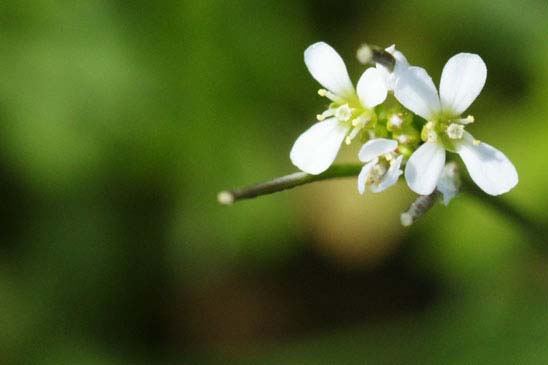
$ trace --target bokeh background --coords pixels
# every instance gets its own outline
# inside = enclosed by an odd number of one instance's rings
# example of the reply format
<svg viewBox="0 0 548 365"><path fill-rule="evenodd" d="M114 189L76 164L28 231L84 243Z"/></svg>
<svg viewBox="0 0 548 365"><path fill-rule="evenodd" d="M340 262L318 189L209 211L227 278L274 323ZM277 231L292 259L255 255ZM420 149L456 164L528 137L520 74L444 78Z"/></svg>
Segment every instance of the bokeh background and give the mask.
<svg viewBox="0 0 548 365"><path fill-rule="evenodd" d="M383 46L395 43L413 63L427 68L437 84L444 62L457 51L480 53L489 68L486 87L470 110L478 122L470 128L476 137L502 149L514 162L520 174L520 185L502 198L539 223L548 222L548 173L546 157L548 134L548 5L544 0L450 1L313 1L309 0L58 1L7 0L0 2L0 364L423 364L502 363L539 364L548 362L548 249L548 241L531 235L507 215L465 194L445 208L440 205L409 230L399 227L399 214L414 198L403 183L381 194L358 196L353 179L320 183L226 207L216 204L218 190L249 184L294 171L287 155L296 137L312 123L325 102L315 94L318 86L303 66L302 50L319 39L332 44L345 59L354 81L363 70L353 55L363 41ZM349 149L339 159L353 160L355 150Z"/></svg>

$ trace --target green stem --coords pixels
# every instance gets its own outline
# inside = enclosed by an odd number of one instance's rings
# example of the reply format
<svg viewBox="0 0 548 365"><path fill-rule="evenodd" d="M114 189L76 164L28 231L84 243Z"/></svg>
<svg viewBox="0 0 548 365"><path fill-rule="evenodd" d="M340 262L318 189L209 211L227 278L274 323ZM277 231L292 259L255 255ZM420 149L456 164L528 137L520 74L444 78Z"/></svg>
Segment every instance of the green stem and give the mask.
<svg viewBox="0 0 548 365"><path fill-rule="evenodd" d="M241 200L253 198L293 188L302 185L330 179L352 177L357 176L361 170L362 165L358 164L344 164L340 165L333 165L326 171L318 175L313 175L302 172L298 172L254 185L246 187L223 191L218 194L218 200L220 204L228 205ZM529 236L536 243L540 243L543 249L548 249L548 245L542 244L545 242L546 230L545 225L533 219L522 212L508 201L486 194L477 188L475 184L468 180L463 181L462 191L471 193L486 205L520 226ZM412 223L423 214L414 214L415 211L423 213L431 207L437 199L440 194L433 194L425 197L419 196L417 200L406 213L411 213Z"/></svg>
<svg viewBox="0 0 548 365"><path fill-rule="evenodd" d="M240 200L253 198L258 196L265 195L293 188L301 185L329 179L349 177L357 176L363 165L355 164L342 164L340 165L332 165L329 169L322 173L317 175L313 175L302 172L298 172L254 185L246 187L223 191L218 194L218 200L220 204L229 205Z"/></svg>

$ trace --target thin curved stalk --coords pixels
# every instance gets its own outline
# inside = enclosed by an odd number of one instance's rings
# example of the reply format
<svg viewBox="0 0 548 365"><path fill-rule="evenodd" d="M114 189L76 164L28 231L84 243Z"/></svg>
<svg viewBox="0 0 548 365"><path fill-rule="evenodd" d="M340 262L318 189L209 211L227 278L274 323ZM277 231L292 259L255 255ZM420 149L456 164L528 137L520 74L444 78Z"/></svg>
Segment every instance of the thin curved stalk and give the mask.
<svg viewBox="0 0 548 365"><path fill-rule="evenodd" d="M222 191L217 195L220 204L229 205L240 200L253 198L293 188L302 185L324 180L331 179L357 176L361 170L362 166L358 164L342 164L340 165L332 165L329 169L322 173L317 175L313 175L302 172L298 172L280 177L271 180L246 187Z"/></svg>
<svg viewBox="0 0 548 365"><path fill-rule="evenodd" d="M302 172L298 172L246 187L223 191L218 194L218 200L220 204L229 205L241 200L248 199L281 191L307 184L330 179L353 177L357 176L361 170L362 165L358 164L342 164L340 165L333 165L326 171L318 175L313 175ZM506 200L486 194L477 188L473 182L465 179L461 191L471 193L487 206L496 211L506 218L512 221L521 227L528 236L544 250L548 250L548 245L545 244L547 231L546 225L530 217ZM412 223L426 212L435 202L440 195L436 193L429 196L419 196L406 213L412 213ZM426 198L428 204L423 204ZM421 214L414 214L413 212L418 212Z"/></svg>

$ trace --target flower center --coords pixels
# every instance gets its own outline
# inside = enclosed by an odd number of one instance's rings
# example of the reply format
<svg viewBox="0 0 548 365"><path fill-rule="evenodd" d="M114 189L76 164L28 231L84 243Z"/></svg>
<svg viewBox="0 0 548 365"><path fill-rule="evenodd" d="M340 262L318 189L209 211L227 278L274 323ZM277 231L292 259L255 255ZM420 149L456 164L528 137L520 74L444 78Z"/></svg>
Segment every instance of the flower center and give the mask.
<svg viewBox="0 0 548 365"><path fill-rule="evenodd" d="M464 136L466 125L470 124L474 122L474 117L470 115L465 118L445 118L441 117L437 120L430 121L425 124L421 132L421 140L429 142L440 142L445 145L446 148L450 150L454 149L454 142L461 140Z"/></svg>
<svg viewBox="0 0 548 365"><path fill-rule="evenodd" d="M345 104L337 108L335 112L335 116L339 121L344 122L349 121L352 116L352 109L347 105L349 104Z"/></svg>
<svg viewBox="0 0 548 365"><path fill-rule="evenodd" d="M317 93L321 96L326 97L332 101L327 110L316 116L318 121L322 121L328 118L336 118L340 123L348 128L349 132L345 139L345 143L349 144L366 128L372 126L373 121L376 120L374 111L364 107L355 101L346 100L325 89L320 89Z"/></svg>
<svg viewBox="0 0 548 365"><path fill-rule="evenodd" d="M387 173L389 169L393 164L397 162L396 155L394 152L391 152L378 157L378 161L375 165L370 171L368 177L367 175L366 184L370 186L371 185L378 186Z"/></svg>
<svg viewBox="0 0 548 365"><path fill-rule="evenodd" d="M372 168L367 179L367 184L370 185L379 185L381 181L382 177L383 178L387 171L387 167L385 163L381 162L379 162Z"/></svg>
<svg viewBox="0 0 548 365"><path fill-rule="evenodd" d="M459 124L455 123L451 123L446 129L446 133L449 138L454 139L460 139L463 137L464 133L464 125Z"/></svg>

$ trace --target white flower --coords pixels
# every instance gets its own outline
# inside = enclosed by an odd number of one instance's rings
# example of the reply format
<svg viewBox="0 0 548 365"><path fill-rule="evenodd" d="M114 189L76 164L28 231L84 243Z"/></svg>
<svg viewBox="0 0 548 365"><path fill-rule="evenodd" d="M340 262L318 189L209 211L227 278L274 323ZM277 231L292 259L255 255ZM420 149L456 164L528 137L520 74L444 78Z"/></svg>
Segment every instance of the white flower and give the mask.
<svg viewBox="0 0 548 365"><path fill-rule="evenodd" d="M445 150L458 153L463 160L473 181L484 191L491 195L500 195L512 189L518 183L518 176L515 167L504 154L491 146L474 139L463 127L474 121L474 117L461 118L460 116L471 104L480 93L485 83L487 70L483 60L476 54L460 53L448 60L442 72L439 96L432 80L423 68L412 66L400 74L395 87L395 96L401 104L428 121L423 129L422 138L427 141L413 153L406 165L405 176L408 184L412 190L419 194L428 195L435 189L445 164Z"/></svg>
<svg viewBox="0 0 548 365"><path fill-rule="evenodd" d="M397 182L399 176L403 173L400 168L403 158L402 154L396 157L395 151L398 146L397 141L388 139L379 138L370 140L363 145L359 153L359 159L366 163L362 169L358 177L357 187L360 194L363 194L367 184L372 192L379 192L384 190L393 185Z"/></svg>
<svg viewBox="0 0 548 365"><path fill-rule="evenodd" d="M293 164L303 171L312 174L318 174L326 170L334 161L342 143L345 139L348 144L366 125L375 116L373 108L385 100L387 93L387 88L383 77L377 68L371 67L364 72L358 82L356 91L350 79L344 62L337 52L326 43L319 42L308 47L304 53L305 64L313 77L325 88L319 91L319 95L328 97L332 102L327 110L317 116L320 121L299 136L290 153L290 157Z"/></svg>

